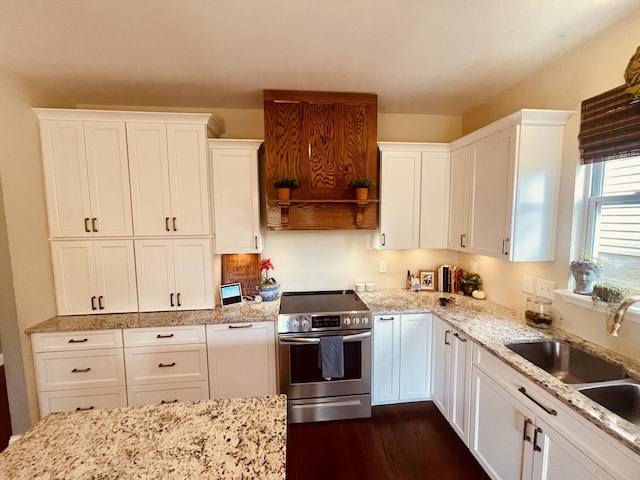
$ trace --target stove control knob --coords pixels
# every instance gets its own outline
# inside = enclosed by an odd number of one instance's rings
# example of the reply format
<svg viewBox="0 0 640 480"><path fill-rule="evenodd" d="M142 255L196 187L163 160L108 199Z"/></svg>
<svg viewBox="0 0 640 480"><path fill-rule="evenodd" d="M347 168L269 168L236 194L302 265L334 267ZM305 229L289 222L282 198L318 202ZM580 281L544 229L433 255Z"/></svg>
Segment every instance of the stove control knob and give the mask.
<svg viewBox="0 0 640 480"><path fill-rule="evenodd" d="M309 326L309 321L307 319L303 319L301 323L301 324L304 330L305 329Z"/></svg>
<svg viewBox="0 0 640 480"><path fill-rule="evenodd" d="M354 320L355 325L358 325L360 323L360 319L359 317L355 317Z"/></svg>
<svg viewBox="0 0 640 480"><path fill-rule="evenodd" d="M296 328L300 325L300 323L298 319L294 319L293 322L293 327Z"/></svg>
<svg viewBox="0 0 640 480"><path fill-rule="evenodd" d="M351 320L350 317L345 317L344 320L344 324L348 326L349 325L351 324Z"/></svg>
<svg viewBox="0 0 640 480"><path fill-rule="evenodd" d="M365 326L366 325L370 322L369 321L368 317L364 316L366 317L362 317L362 322Z"/></svg>

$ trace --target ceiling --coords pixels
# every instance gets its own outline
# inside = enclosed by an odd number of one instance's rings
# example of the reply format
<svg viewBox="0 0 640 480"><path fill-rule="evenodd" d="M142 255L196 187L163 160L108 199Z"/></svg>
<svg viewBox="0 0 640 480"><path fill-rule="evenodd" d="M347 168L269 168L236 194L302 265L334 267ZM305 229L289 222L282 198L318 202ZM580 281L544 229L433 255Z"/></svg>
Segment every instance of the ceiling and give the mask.
<svg viewBox="0 0 640 480"><path fill-rule="evenodd" d="M377 93L380 112L447 114L458 115L489 98L640 9L639 0L178 0L0 0L0 64L19 74L28 85L47 87L71 104L225 108L262 108L262 89L288 89L363 92Z"/></svg>

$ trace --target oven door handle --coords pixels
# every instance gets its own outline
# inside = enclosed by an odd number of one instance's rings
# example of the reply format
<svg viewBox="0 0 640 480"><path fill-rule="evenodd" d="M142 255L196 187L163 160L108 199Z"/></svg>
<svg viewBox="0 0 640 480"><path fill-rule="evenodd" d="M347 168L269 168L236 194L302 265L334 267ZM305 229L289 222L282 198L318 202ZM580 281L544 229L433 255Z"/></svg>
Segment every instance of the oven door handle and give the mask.
<svg viewBox="0 0 640 480"><path fill-rule="evenodd" d="M280 344L286 345L303 344L319 344L321 339L317 337L313 338L297 337L287 337L280 340ZM371 332L364 332L356 334L343 336L343 342L352 342L360 340L371 337Z"/></svg>

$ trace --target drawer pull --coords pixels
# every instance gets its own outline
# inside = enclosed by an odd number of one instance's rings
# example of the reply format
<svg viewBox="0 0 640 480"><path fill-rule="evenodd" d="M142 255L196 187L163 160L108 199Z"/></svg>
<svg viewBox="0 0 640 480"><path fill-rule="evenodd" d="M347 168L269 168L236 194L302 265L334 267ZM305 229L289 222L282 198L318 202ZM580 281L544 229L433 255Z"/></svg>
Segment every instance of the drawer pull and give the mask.
<svg viewBox="0 0 640 480"><path fill-rule="evenodd" d="M181 303L181 293L177 293L176 298L177 296L177 305L178 307L182 306Z"/></svg>
<svg viewBox="0 0 640 480"><path fill-rule="evenodd" d="M395 317L391 316L392 317L380 317L379 319L382 321L390 321L395 320Z"/></svg>
<svg viewBox="0 0 640 480"><path fill-rule="evenodd" d="M93 218L91 219L92 229L94 232L98 232L97 223L97 218Z"/></svg>
<svg viewBox="0 0 640 480"><path fill-rule="evenodd" d="M88 338L85 338L80 340L72 339L68 340L68 343L72 344L73 343L84 343L88 342Z"/></svg>
<svg viewBox="0 0 640 480"><path fill-rule="evenodd" d="M532 425L532 421L528 418L526 418L524 422L523 436L523 440L526 441L531 442L532 440L528 430L529 425Z"/></svg>
<svg viewBox="0 0 640 480"><path fill-rule="evenodd" d="M170 296L170 305L171 307L175 307L174 298L174 293L171 293Z"/></svg>
<svg viewBox="0 0 640 480"><path fill-rule="evenodd" d="M533 447L534 451L538 452L542 452L542 448L538 445L538 435L543 433L543 430L539 427L537 427L534 432L534 436Z"/></svg>
<svg viewBox="0 0 640 480"><path fill-rule="evenodd" d="M103 296L99 296L98 299L98 306L100 310L104 309L105 308L103 302Z"/></svg>
<svg viewBox="0 0 640 480"><path fill-rule="evenodd" d="M458 332L454 333L454 336L460 340L461 342L465 342L469 341L467 339L460 336Z"/></svg>
<svg viewBox="0 0 640 480"><path fill-rule="evenodd" d="M177 403L178 401L178 399L173 399L175 400L163 400L159 403L162 405L163 404L168 404Z"/></svg>
<svg viewBox="0 0 640 480"><path fill-rule="evenodd" d="M251 324L247 324L243 325L229 325L228 328L231 329L237 329L252 328L253 325Z"/></svg>
<svg viewBox="0 0 640 480"><path fill-rule="evenodd" d="M91 299L91 307L92 311L97 310L97 308L95 304L96 298L97 300L96 296L92 296Z"/></svg>
<svg viewBox="0 0 640 480"><path fill-rule="evenodd" d="M86 411L93 410L94 408L94 406L89 406L91 407L78 407L74 410L77 412L78 411Z"/></svg>
<svg viewBox="0 0 640 480"><path fill-rule="evenodd" d="M91 232L90 225L89 226L90 218L84 218L84 222L85 232Z"/></svg>
<svg viewBox="0 0 640 480"><path fill-rule="evenodd" d="M448 340L448 336L451 332L450 330L446 330L445 332L444 339L444 344L446 345L450 345L450 342Z"/></svg>
<svg viewBox="0 0 640 480"><path fill-rule="evenodd" d="M167 364L159 363L158 366L159 368L172 367L176 365L176 362L171 362L173 363Z"/></svg>
<svg viewBox="0 0 640 480"><path fill-rule="evenodd" d="M547 407L543 405L527 393L526 388L524 387L519 387L518 390L520 392L537 405L551 415L557 416L558 412L554 409Z"/></svg>
<svg viewBox="0 0 640 480"><path fill-rule="evenodd" d="M90 371L92 369L89 367L85 368L79 369L77 368L75 368L70 372L75 373L86 373Z"/></svg>
<svg viewBox="0 0 640 480"><path fill-rule="evenodd" d="M170 228L170 224L169 226L170 219L169 217L165 217L165 225L166 231L171 231Z"/></svg>
<svg viewBox="0 0 640 480"><path fill-rule="evenodd" d="M172 221L173 231L177 231L177 221L176 217L172 217Z"/></svg>
<svg viewBox="0 0 640 480"><path fill-rule="evenodd" d="M156 338L158 339L167 338L171 338L175 335L172 333L167 335L157 334Z"/></svg>

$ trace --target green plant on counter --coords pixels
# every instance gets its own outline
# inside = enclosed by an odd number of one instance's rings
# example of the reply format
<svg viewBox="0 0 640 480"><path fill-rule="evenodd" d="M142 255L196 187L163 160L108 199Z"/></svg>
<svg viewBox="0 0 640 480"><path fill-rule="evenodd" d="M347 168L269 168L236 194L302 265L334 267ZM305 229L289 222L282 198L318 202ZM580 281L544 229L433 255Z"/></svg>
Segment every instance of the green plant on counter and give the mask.
<svg viewBox="0 0 640 480"><path fill-rule="evenodd" d="M372 188L375 184L374 180L370 178L366 177L358 177L353 180L352 179L351 186L354 188Z"/></svg>
<svg viewBox="0 0 640 480"><path fill-rule="evenodd" d="M296 188L300 185L297 179L292 177L286 176L284 176L274 180L274 186L277 188Z"/></svg>
<svg viewBox="0 0 640 480"><path fill-rule="evenodd" d="M466 295L471 295L474 290L479 290L482 285L482 280L479 274L474 272L465 272L461 277L460 282L462 289Z"/></svg>
<svg viewBox="0 0 640 480"><path fill-rule="evenodd" d="M613 316L621 303L629 296L628 288L620 284L607 281L603 281L603 282L595 284L593 288L592 297L594 308L603 303L605 304L607 330L609 330Z"/></svg>

